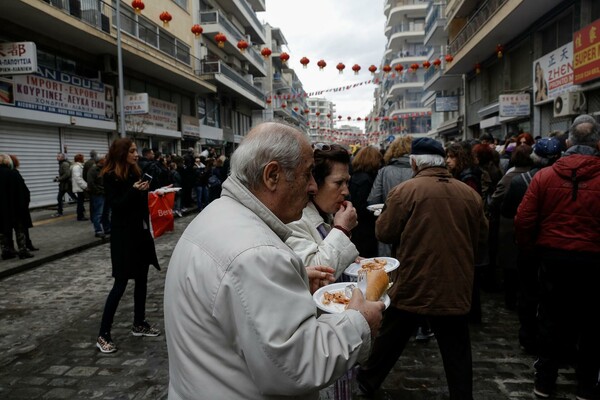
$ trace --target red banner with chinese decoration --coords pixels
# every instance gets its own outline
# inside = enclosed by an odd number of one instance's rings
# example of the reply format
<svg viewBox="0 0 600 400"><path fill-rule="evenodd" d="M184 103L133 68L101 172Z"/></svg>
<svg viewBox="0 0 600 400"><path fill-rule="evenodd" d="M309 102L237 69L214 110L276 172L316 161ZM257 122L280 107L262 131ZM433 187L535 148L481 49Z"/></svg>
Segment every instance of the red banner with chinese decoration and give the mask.
<svg viewBox="0 0 600 400"><path fill-rule="evenodd" d="M574 61L573 65L574 69L574 84L580 84L600 77L600 19L574 33Z"/></svg>

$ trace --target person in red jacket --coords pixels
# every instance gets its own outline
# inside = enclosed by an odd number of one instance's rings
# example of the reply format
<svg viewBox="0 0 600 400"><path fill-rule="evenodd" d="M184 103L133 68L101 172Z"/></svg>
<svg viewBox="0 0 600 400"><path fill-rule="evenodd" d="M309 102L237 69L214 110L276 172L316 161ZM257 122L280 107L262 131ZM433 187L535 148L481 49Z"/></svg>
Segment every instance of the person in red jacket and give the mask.
<svg viewBox="0 0 600 400"><path fill-rule="evenodd" d="M576 371L578 386L576 395L579 400L600 399L598 380L600 368L600 329L596 319L600 308L600 295L597 288L600 277L600 192L600 125L590 115L583 115L576 118L570 129L567 144L568 148L564 155L551 166L541 170L534 176L515 217L515 231L518 245L535 248L540 259L540 301L538 310L539 340L538 358L534 365L535 371L534 394L542 398L548 398L555 388L561 357L561 351L570 341L577 340Z"/></svg>

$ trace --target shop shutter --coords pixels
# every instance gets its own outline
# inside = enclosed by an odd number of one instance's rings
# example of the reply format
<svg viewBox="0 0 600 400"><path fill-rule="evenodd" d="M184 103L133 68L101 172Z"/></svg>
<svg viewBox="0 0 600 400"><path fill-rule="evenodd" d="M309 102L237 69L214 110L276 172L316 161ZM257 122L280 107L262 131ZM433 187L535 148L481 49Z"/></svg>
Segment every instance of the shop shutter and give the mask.
<svg viewBox="0 0 600 400"><path fill-rule="evenodd" d="M53 181L58 172L58 164L55 156L61 151L58 128L35 125L9 123L0 123L0 152L16 155L21 163L19 169L31 193L30 207L37 207L55 204L58 191L58 184Z"/></svg>
<svg viewBox="0 0 600 400"><path fill-rule="evenodd" d="M70 129L63 129L63 138L64 144L67 148L69 161L73 161L74 156L79 153L84 155L84 160L88 161L91 150L95 150L99 156L105 155L108 151L110 143L109 141L110 135L108 132L96 131L90 131Z"/></svg>

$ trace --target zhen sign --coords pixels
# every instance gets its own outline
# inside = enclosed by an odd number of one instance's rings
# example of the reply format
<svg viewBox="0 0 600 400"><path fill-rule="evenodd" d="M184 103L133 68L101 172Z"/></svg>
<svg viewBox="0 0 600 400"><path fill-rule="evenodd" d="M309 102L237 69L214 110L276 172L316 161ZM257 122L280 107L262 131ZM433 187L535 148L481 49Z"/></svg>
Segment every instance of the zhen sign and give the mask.
<svg viewBox="0 0 600 400"><path fill-rule="evenodd" d="M592 80L600 77L600 20L596 20L595 22L574 33L574 83L578 84Z"/></svg>
<svg viewBox="0 0 600 400"><path fill-rule="evenodd" d="M7 75L30 74L37 72L37 54L35 42L14 42L12 43L0 43L0 75Z"/></svg>

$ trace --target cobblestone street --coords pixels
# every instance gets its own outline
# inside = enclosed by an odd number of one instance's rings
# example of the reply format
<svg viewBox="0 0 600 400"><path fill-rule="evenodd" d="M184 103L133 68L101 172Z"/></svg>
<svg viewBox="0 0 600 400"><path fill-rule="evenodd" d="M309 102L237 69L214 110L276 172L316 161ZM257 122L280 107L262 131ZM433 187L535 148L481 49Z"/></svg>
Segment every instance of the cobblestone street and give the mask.
<svg viewBox="0 0 600 400"><path fill-rule="evenodd" d="M104 244L0 280L0 399L166 399L168 380L168 361L164 335L154 338L130 336L133 309L133 282L128 287L116 315L113 337L120 350L113 354L101 354L94 346L105 298L111 287L109 245ZM532 399L533 358L520 351L516 338L517 320L515 314L503 308L502 295L483 293L484 322L479 326L472 326L475 399ZM411 343L385 382L377 399L448 399L443 367L434 338L428 343ZM163 283L170 255L182 231L194 215L176 220L175 231L156 239L157 253L163 269L160 273L152 268L149 274L147 309L147 319L163 329ZM555 399L575 399L574 371L562 370Z"/></svg>

